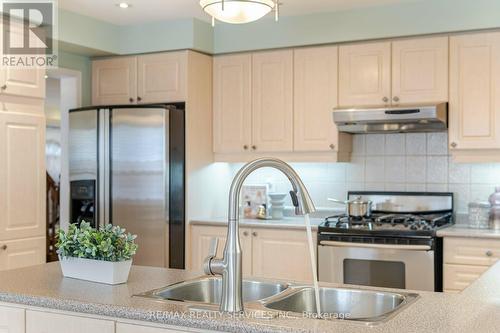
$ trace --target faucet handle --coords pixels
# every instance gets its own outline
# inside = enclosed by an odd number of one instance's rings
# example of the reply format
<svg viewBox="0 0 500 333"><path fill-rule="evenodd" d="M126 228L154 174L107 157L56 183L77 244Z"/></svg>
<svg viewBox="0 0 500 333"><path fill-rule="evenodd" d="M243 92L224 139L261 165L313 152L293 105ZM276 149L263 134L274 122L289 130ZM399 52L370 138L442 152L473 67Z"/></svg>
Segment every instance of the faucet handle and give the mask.
<svg viewBox="0 0 500 333"><path fill-rule="evenodd" d="M215 237L210 240L209 250L208 251L208 255L205 259L203 265L203 269L206 275L214 275L211 268L211 264L212 260L216 257L218 246L219 238Z"/></svg>
<svg viewBox="0 0 500 333"><path fill-rule="evenodd" d="M219 239L216 237L215 237L211 239L210 242L208 254L208 256L212 257L212 258L216 256L217 252Z"/></svg>
<svg viewBox="0 0 500 333"><path fill-rule="evenodd" d="M300 202L298 198L297 194L298 193L293 190L292 190L289 192L291 197L292 203L295 208L295 214L298 215L303 215L302 206L301 208Z"/></svg>

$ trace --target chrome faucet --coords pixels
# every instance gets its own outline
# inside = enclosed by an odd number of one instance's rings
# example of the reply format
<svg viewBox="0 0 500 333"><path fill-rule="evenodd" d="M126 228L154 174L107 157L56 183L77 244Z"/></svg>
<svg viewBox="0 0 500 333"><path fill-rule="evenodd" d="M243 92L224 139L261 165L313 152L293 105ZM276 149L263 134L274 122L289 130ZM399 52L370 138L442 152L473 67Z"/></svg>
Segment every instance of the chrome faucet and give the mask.
<svg viewBox="0 0 500 333"><path fill-rule="evenodd" d="M217 239L212 243L209 255L205 260L204 265L204 270L206 274L213 275L222 275L222 297L220 307L220 311L235 313L243 311L242 288L242 254L239 236L239 197L242 186L246 178L254 171L260 168L269 167L277 169L284 173L290 181L292 185L292 190L290 193L295 210L296 215L301 215L314 212L315 208L311 198L306 188L297 173L286 163L278 159L272 158L263 158L250 162L242 167L235 177L230 188L229 199L228 230L226 243L222 259L216 258L217 246Z"/></svg>

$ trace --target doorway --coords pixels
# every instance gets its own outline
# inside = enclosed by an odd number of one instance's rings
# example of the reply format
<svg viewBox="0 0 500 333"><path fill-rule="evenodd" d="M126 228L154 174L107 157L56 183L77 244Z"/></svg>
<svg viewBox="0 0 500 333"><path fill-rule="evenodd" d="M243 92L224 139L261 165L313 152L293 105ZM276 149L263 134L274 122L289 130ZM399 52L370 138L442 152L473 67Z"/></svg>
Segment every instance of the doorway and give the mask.
<svg viewBox="0 0 500 333"><path fill-rule="evenodd" d="M46 124L46 171L47 185L46 189L47 249L47 262L58 260L55 250L55 234L58 228L66 228L69 220L69 201L68 142L69 124L68 109L81 107L81 72L74 70L62 68L48 70L45 76L46 84L45 108Z"/></svg>

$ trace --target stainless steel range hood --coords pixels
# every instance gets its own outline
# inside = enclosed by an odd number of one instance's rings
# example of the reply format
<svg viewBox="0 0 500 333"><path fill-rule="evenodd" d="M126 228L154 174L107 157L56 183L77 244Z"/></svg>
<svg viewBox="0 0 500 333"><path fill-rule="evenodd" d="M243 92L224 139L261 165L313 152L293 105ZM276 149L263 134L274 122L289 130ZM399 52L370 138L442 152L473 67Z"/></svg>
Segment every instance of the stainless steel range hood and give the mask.
<svg viewBox="0 0 500 333"><path fill-rule="evenodd" d="M378 133L427 132L446 131L448 126L448 118L447 103L440 103L434 105L379 108L334 109L333 116L335 122L340 132L355 133Z"/></svg>

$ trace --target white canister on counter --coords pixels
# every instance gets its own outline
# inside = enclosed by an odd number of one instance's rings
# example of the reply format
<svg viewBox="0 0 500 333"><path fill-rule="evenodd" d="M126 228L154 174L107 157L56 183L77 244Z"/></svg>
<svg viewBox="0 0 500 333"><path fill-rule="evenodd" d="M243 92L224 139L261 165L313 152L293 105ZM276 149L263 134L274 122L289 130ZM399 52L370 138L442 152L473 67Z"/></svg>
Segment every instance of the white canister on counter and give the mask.
<svg viewBox="0 0 500 333"><path fill-rule="evenodd" d="M468 226L471 228L482 229L486 229L490 227L490 213L491 205L487 202L471 202L468 206L469 214L468 216L469 222Z"/></svg>
<svg viewBox="0 0 500 333"><path fill-rule="evenodd" d="M495 192L489 196L489 202L491 206L490 217L491 215L490 227L493 229L500 230L500 187L496 187Z"/></svg>

